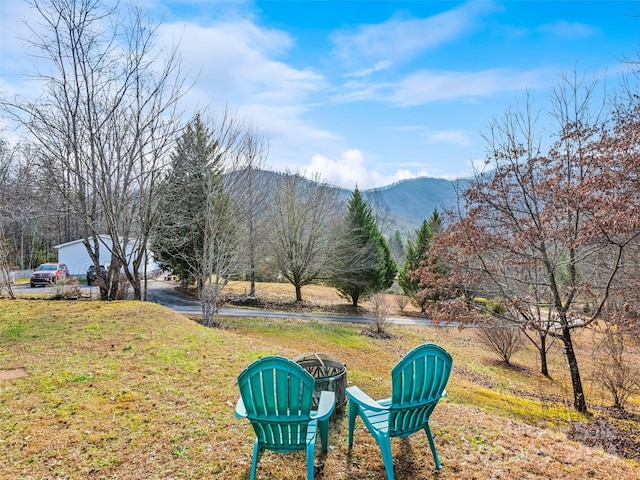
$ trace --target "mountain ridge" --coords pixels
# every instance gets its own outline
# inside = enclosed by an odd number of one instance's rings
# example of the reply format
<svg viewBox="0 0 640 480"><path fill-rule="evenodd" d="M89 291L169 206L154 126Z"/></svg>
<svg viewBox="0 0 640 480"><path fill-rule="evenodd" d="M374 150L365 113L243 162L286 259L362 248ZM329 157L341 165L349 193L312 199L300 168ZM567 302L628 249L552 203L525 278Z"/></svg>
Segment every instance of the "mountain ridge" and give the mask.
<svg viewBox="0 0 640 480"><path fill-rule="evenodd" d="M373 195L380 195L383 204L393 218L395 225L394 231L398 230L402 233L411 233L421 225L424 220L429 218L436 208L441 214L454 206L457 201L457 191L459 187L463 188L469 179L450 180L430 177L419 177L403 180L387 186L362 191L366 198Z"/></svg>
<svg viewBox="0 0 640 480"><path fill-rule="evenodd" d="M389 219L391 223L383 234L390 235L397 230L404 236L411 236L424 220L429 218L435 209L442 213L454 206L457 200L457 188L464 188L469 179L450 180L441 178L427 177L418 177L410 179L401 180L390 185L368 189L361 189L363 195L371 205L382 209ZM353 191L342 187L326 184L338 191L341 198L348 200ZM270 181L275 182L277 176L287 174L281 172L266 170L260 172L267 177L271 177ZM314 181L309 179L305 177L309 181Z"/></svg>

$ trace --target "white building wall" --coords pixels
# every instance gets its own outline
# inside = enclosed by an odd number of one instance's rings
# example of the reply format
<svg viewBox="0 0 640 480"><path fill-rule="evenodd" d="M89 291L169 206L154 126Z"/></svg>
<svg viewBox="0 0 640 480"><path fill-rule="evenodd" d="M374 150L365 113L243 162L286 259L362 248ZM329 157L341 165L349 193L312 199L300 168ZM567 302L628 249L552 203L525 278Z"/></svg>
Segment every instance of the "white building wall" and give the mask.
<svg viewBox="0 0 640 480"><path fill-rule="evenodd" d="M58 251L58 262L66 264L70 274L75 275L85 274L89 266L93 264L85 246L80 239L67 243L54 246ZM111 254L107 244L110 248L111 244L110 236L101 236L101 242L104 244L100 246L100 264L107 264L111 263Z"/></svg>
<svg viewBox="0 0 640 480"><path fill-rule="evenodd" d="M70 275L84 275L89 266L93 264L89 255L81 239L66 243L54 246L58 251L58 262L66 264L69 271ZM110 249L112 245L111 238L105 235L101 235L100 238L101 243L100 248L100 264L111 264L111 254ZM147 267L147 274L159 268L152 259L152 254L148 254L149 259Z"/></svg>

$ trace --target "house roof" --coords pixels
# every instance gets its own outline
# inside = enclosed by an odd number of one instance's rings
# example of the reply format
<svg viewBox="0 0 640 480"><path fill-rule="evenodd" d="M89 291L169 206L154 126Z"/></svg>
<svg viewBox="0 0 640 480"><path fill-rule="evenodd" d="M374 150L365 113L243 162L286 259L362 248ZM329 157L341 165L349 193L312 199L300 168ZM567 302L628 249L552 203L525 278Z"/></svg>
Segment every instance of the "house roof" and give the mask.
<svg viewBox="0 0 640 480"><path fill-rule="evenodd" d="M56 245L53 246L54 249L58 249L69 246L81 243L85 240L83 239L78 239L72 241ZM111 239L110 235L102 234L98 236L102 244L103 243L106 247L106 242L107 242L111 243Z"/></svg>

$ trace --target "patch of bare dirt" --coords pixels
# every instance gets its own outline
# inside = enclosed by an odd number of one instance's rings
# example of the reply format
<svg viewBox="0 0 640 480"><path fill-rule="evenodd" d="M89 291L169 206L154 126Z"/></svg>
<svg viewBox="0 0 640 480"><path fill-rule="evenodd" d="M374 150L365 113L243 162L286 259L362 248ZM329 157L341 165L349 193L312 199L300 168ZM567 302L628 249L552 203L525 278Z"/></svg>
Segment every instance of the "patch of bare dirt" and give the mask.
<svg viewBox="0 0 640 480"><path fill-rule="evenodd" d="M380 331L373 328L364 328L361 333L363 335L368 337L377 339L382 340L388 340L397 338L401 338L400 337L389 332L384 330Z"/></svg>
<svg viewBox="0 0 640 480"><path fill-rule="evenodd" d="M22 368L17 368L15 369L10 369L0 370L0 380L7 380L21 378L28 376L26 370Z"/></svg>

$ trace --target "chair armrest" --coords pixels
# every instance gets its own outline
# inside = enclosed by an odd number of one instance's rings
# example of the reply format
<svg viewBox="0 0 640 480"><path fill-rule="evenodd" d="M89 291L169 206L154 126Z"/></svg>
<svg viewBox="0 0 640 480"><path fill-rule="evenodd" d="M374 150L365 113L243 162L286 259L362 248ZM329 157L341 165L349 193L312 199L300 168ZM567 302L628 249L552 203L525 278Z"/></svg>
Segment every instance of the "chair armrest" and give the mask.
<svg viewBox="0 0 640 480"><path fill-rule="evenodd" d="M371 410L380 411L384 411L389 409L389 406L385 406L374 400L356 386L351 386L346 389L346 393L349 398L349 400L354 402L361 406Z"/></svg>
<svg viewBox="0 0 640 480"><path fill-rule="evenodd" d="M318 409L316 412L312 412L311 418L321 421L327 420L333 412L335 407L335 393L330 391L321 391L319 400Z"/></svg>
<svg viewBox="0 0 640 480"><path fill-rule="evenodd" d="M235 417L238 418L246 418L248 415L243 401L241 397L239 399L236 406L235 413Z"/></svg>

